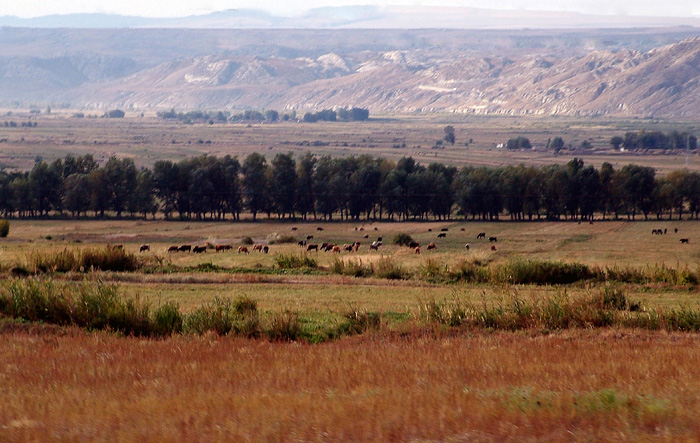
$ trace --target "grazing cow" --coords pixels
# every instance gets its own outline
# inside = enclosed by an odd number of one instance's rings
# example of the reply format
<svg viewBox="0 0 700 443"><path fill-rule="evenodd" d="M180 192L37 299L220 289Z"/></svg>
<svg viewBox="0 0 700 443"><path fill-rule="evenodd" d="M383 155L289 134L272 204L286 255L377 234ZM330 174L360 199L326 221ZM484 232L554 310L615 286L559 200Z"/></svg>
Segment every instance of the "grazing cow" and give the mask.
<svg viewBox="0 0 700 443"><path fill-rule="evenodd" d="M320 247L320 249L324 250L331 244L328 242L323 242Z"/></svg>
<svg viewBox="0 0 700 443"><path fill-rule="evenodd" d="M680 241L682 243L689 243L689 239L687 238L681 238Z"/></svg>
<svg viewBox="0 0 700 443"><path fill-rule="evenodd" d="M448 228L441 228L441 232L448 232Z"/></svg>
<svg viewBox="0 0 700 443"><path fill-rule="evenodd" d="M318 244L308 244L307 248L307 252L310 251L314 250L318 252Z"/></svg>
<svg viewBox="0 0 700 443"><path fill-rule="evenodd" d="M147 251L150 251L150 245L148 244L142 244L139 249L139 253Z"/></svg>
<svg viewBox="0 0 700 443"><path fill-rule="evenodd" d="M373 242L369 245L370 250L377 250L378 252L378 248L382 245L381 242L375 242L377 241Z"/></svg>
<svg viewBox="0 0 700 443"><path fill-rule="evenodd" d="M377 242L381 242L383 241L383 237L381 236L380 235L377 239Z"/></svg>
<svg viewBox="0 0 700 443"><path fill-rule="evenodd" d="M178 246L170 246L167 251L168 253L177 252L178 252L179 248Z"/></svg>
<svg viewBox="0 0 700 443"><path fill-rule="evenodd" d="M194 246L193 250L191 251L194 253L201 253L206 252L207 248L206 246Z"/></svg>
<svg viewBox="0 0 700 443"><path fill-rule="evenodd" d="M374 227L374 231L378 231L378 228L376 227Z"/></svg>
<svg viewBox="0 0 700 443"><path fill-rule="evenodd" d="M348 252L352 252L353 250L353 245L349 244L344 244L342 249Z"/></svg>
<svg viewBox="0 0 700 443"><path fill-rule="evenodd" d="M307 241L312 239L315 237L312 235L308 235L306 238Z"/></svg>
<svg viewBox="0 0 700 443"><path fill-rule="evenodd" d="M465 247L467 251L470 250L470 244L468 243L464 245L466 246Z"/></svg>
<svg viewBox="0 0 700 443"><path fill-rule="evenodd" d="M491 245L491 251L495 251L497 250L495 246L496 245Z"/></svg>
<svg viewBox="0 0 700 443"><path fill-rule="evenodd" d="M262 245L260 244L254 244L252 248L252 251L255 252L255 251L262 252Z"/></svg>
<svg viewBox="0 0 700 443"><path fill-rule="evenodd" d="M436 249L436 244L434 242L430 242L428 246L427 245L427 250L431 250Z"/></svg>
<svg viewBox="0 0 700 443"><path fill-rule="evenodd" d="M460 228L460 231L463 231L461 232L465 231L465 228Z"/></svg>
<svg viewBox="0 0 700 443"><path fill-rule="evenodd" d="M674 233L678 233L678 228L674 228Z"/></svg>
<svg viewBox="0 0 700 443"><path fill-rule="evenodd" d="M216 244L215 249L216 252L229 250L232 248L231 245L217 245Z"/></svg>
<svg viewBox="0 0 700 443"><path fill-rule="evenodd" d="M437 238L446 238L446 233L441 233L439 234L438 234Z"/></svg>
<svg viewBox="0 0 700 443"><path fill-rule="evenodd" d="M415 248L420 246L420 244L418 242L412 241L409 243L409 247L411 248Z"/></svg>
<svg viewBox="0 0 700 443"><path fill-rule="evenodd" d="M364 231L364 227L360 227L359 231L360 229L360 231Z"/></svg>
<svg viewBox="0 0 700 443"><path fill-rule="evenodd" d="M486 233L484 232L480 232L482 233L478 233L478 236L477 234L476 239L480 239L484 238L485 240L486 236Z"/></svg>
<svg viewBox="0 0 700 443"><path fill-rule="evenodd" d="M432 232L432 229L430 228L429 227L428 232Z"/></svg>
<svg viewBox="0 0 700 443"><path fill-rule="evenodd" d="M488 238L489 242L497 242L497 237L493 236Z"/></svg>
<svg viewBox="0 0 700 443"><path fill-rule="evenodd" d="M356 251L357 253L361 244L360 242L355 242L353 245L355 253Z"/></svg>
<svg viewBox="0 0 700 443"><path fill-rule="evenodd" d="M292 227L291 230L293 231L297 231L297 227Z"/></svg>
<svg viewBox="0 0 700 443"><path fill-rule="evenodd" d="M656 229L652 229L652 235L656 235L658 234L658 230Z"/></svg>
<svg viewBox="0 0 700 443"><path fill-rule="evenodd" d="M269 252L269 248L266 244L265 247L264 245L262 251L264 254L268 254Z"/></svg>
<svg viewBox="0 0 700 443"><path fill-rule="evenodd" d="M363 237L363 238L368 239L369 237L368 233L367 235L366 233Z"/></svg>
<svg viewBox="0 0 700 443"><path fill-rule="evenodd" d="M322 231L325 229L322 227L317 227L317 229L316 227L317 231Z"/></svg>
<svg viewBox="0 0 700 443"><path fill-rule="evenodd" d="M238 253L250 254L249 253L249 251L247 247L243 246L239 246L238 249Z"/></svg>
<svg viewBox="0 0 700 443"><path fill-rule="evenodd" d="M302 247L306 246L307 243L306 240L301 240L298 242L298 246Z"/></svg>
<svg viewBox="0 0 700 443"><path fill-rule="evenodd" d="M340 254L341 253L341 249L338 245L334 245L332 248L332 252Z"/></svg>
<svg viewBox="0 0 700 443"><path fill-rule="evenodd" d="M191 245L181 245L178 249L178 251L183 252L191 252Z"/></svg>
<svg viewBox="0 0 700 443"><path fill-rule="evenodd" d="M664 235L667 234L667 228L664 228L663 233Z"/></svg>
<svg viewBox="0 0 700 443"><path fill-rule="evenodd" d="M414 250L415 254L420 254L421 252L421 250L419 246L415 247Z"/></svg>
<svg viewBox="0 0 700 443"><path fill-rule="evenodd" d="M336 246L337 245L333 244L329 243L325 248L323 248L325 252L329 252L333 250Z"/></svg>

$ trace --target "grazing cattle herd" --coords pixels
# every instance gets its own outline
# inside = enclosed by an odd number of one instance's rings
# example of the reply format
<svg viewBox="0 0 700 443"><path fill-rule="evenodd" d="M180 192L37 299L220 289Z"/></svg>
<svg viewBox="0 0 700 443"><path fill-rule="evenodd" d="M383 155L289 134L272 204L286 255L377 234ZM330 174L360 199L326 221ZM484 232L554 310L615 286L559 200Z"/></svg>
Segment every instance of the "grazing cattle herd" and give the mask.
<svg viewBox="0 0 700 443"><path fill-rule="evenodd" d="M352 243L338 244L330 242L314 243L309 243L315 236L307 235L304 240L299 240L297 244L308 252L315 251L321 251L337 253L345 252L349 253L358 252L362 243L358 241ZM167 253L174 253L188 252L196 253L206 253L208 249L214 249L216 253L233 250L234 246L230 244L214 244L207 241L204 245L185 244L168 246ZM247 254L254 252L268 254L270 250L269 245L253 244L249 246L239 246L236 252ZM369 251L378 251L382 245L383 236L379 236L369 244ZM477 240L487 240L491 243L496 243L499 239L495 236L487 236L485 232L481 232L476 235ZM421 254L421 246L419 242L411 241L407 246L417 254ZM655 228L651 230L651 235L665 235L669 232L669 228ZM140 244L138 253L150 252L152 247L148 244ZM436 239L443 239L447 237L448 228L442 228ZM430 242L425 249L430 251L438 249L436 242ZM681 244L690 244L690 238L679 238ZM114 249L123 249L123 245L110 245ZM463 246L467 251L471 250L471 245L467 243ZM488 250L497 251L496 247L492 244ZM324 231L324 228L319 226L315 228L319 232ZM355 231L364 231L364 227L355 228ZM298 227L291 227L292 231L297 231ZM363 238L368 239L369 235L364 233ZM674 228L673 232L678 234L678 228ZM465 231L465 228L460 228L460 231ZM432 228L427 230L432 233ZM375 227L375 231L379 229Z"/></svg>
<svg viewBox="0 0 700 443"><path fill-rule="evenodd" d="M359 252L362 243L358 241L351 243L346 243L342 245L330 242L314 243L308 243L314 239L314 235L307 235L304 239L297 242L298 246L304 248L308 252L320 250L339 254L344 251L348 253ZM235 248L232 244L216 244L208 241L201 245L184 244L168 246L167 253L181 253L185 252L198 254L206 253L208 249L213 249L216 253L229 251ZM253 252L268 254L270 250L270 246L256 243L249 247L242 245L237 248L237 253L249 254ZM369 251L378 251L383 244L383 237L379 236L369 244ZM407 245L417 254L421 254L421 246L419 242L412 241ZM441 228L437 238L442 239L447 237L448 228ZM138 252L150 252L151 248L149 244L141 244ZM662 235L667 233L667 229L652 229L652 235ZM427 245L426 250L437 250L437 245L434 241ZM482 232L475 237L479 239L486 239L486 233ZM488 242L497 242L497 237L490 236ZM325 228L318 226L315 231L322 232ZM465 250L470 251L470 244L466 243ZM298 227L291 227L291 231L298 232ZM689 239L681 239L681 243L688 243ZM355 231L364 231L364 227L356 228ZM117 245L112 247L121 249L124 245ZM496 251L495 246L491 246L489 250ZM369 235L364 233L363 238L368 239ZM459 229L465 232L465 227ZM433 232L429 227L428 232ZM379 229L375 227L375 231Z"/></svg>

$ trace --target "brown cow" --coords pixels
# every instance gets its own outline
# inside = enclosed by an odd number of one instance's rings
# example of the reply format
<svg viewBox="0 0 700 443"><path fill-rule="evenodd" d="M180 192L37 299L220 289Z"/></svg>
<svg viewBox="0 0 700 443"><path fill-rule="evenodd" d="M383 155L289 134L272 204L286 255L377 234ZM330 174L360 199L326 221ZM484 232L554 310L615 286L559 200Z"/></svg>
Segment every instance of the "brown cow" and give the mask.
<svg viewBox="0 0 700 443"><path fill-rule="evenodd" d="M170 246L167 251L168 253L177 252L178 252L179 248L180 247L173 245L175 246Z"/></svg>
<svg viewBox="0 0 700 443"><path fill-rule="evenodd" d="M194 246L193 250L191 251L194 253L201 253L206 252L207 248L207 246Z"/></svg>
<svg viewBox="0 0 700 443"><path fill-rule="evenodd" d="M348 252L352 252L353 250L353 245L349 244L344 244L342 249Z"/></svg>
<svg viewBox="0 0 700 443"><path fill-rule="evenodd" d="M333 250L337 245L329 243L325 248L323 248L325 252L329 252Z"/></svg>
<svg viewBox="0 0 700 443"><path fill-rule="evenodd" d="M314 250L318 252L318 244L308 244L307 248L307 252L310 251Z"/></svg>
<svg viewBox="0 0 700 443"><path fill-rule="evenodd" d="M191 245L183 245L178 248L178 251L183 252L190 252L191 250Z"/></svg>
<svg viewBox="0 0 700 443"><path fill-rule="evenodd" d="M495 245L491 245L490 249L491 251L495 251L497 250Z"/></svg>
<svg viewBox="0 0 700 443"><path fill-rule="evenodd" d="M146 251L150 251L150 245L148 244L142 244L139 249L139 253Z"/></svg>
<svg viewBox="0 0 700 443"><path fill-rule="evenodd" d="M262 245L260 244L254 244L252 248L252 251L255 252L255 251L262 252Z"/></svg>
<svg viewBox="0 0 700 443"><path fill-rule="evenodd" d="M242 253L249 254L249 251L247 247L243 246L239 246L238 251L238 253Z"/></svg>
<svg viewBox="0 0 700 443"><path fill-rule="evenodd" d="M431 243L427 246L427 250L431 250L436 249L436 246L434 242L429 242Z"/></svg>
<svg viewBox="0 0 700 443"><path fill-rule="evenodd" d="M358 252L359 248L361 244L360 242L355 242L353 246L354 247L354 251L357 252Z"/></svg>
<svg viewBox="0 0 700 443"><path fill-rule="evenodd" d="M415 254L421 254L421 250L419 246L418 246L414 248Z"/></svg>
<svg viewBox="0 0 700 443"><path fill-rule="evenodd" d="M227 244L223 245L217 245L215 246L215 250L216 252L229 250L232 249L232 246Z"/></svg>
<svg viewBox="0 0 700 443"><path fill-rule="evenodd" d="M337 253L340 254L341 252L341 248L337 245L333 245L332 250L333 253Z"/></svg>

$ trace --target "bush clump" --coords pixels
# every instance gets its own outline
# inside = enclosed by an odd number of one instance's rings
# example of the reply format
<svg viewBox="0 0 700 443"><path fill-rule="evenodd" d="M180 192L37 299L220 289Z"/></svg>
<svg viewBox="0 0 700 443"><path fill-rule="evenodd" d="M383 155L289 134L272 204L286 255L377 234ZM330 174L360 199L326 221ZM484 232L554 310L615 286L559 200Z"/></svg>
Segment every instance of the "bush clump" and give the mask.
<svg viewBox="0 0 700 443"><path fill-rule="evenodd" d="M1 219L0 222L0 238L4 238L8 236L9 235L10 227L10 223L9 221L5 219Z"/></svg>
<svg viewBox="0 0 700 443"><path fill-rule="evenodd" d="M136 255L117 247L109 245L102 249L73 250L65 249L55 252L34 251L29 254L28 259L29 267L38 272L44 273L57 272L61 273L70 272L87 272L93 270L123 272L131 272L140 268L142 264Z"/></svg>
<svg viewBox="0 0 700 443"><path fill-rule="evenodd" d="M397 233L393 239L393 243L402 246L408 246L414 242L413 238L408 234L404 233Z"/></svg>
<svg viewBox="0 0 700 443"><path fill-rule="evenodd" d="M305 253L299 254L290 253L288 254L275 254L275 262L280 269L297 269L302 268L315 269L319 266L317 260Z"/></svg>
<svg viewBox="0 0 700 443"><path fill-rule="evenodd" d="M183 332L201 334L211 331L219 335L226 335L231 334L250 338L259 337L261 332L259 315L256 302L248 297L240 297L234 301L216 296L214 301L200 307L184 318Z"/></svg>

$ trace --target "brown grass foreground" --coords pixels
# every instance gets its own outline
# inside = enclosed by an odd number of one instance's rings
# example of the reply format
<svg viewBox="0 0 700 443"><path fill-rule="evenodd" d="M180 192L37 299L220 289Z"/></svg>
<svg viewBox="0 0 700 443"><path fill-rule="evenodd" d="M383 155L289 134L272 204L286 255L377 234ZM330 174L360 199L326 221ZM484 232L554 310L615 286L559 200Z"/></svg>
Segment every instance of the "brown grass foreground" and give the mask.
<svg viewBox="0 0 700 443"><path fill-rule="evenodd" d="M545 336L508 333L480 333L470 336L449 337L418 333L410 336L364 336L314 346L212 337L176 337L164 340L144 340L71 330L57 334L50 329L40 333L23 330L5 331L0 342L0 432L3 440L224 441L300 440L305 441L438 439L443 440L499 440L503 438L533 440L698 440L700 436L700 336L628 330L574 330Z"/></svg>

